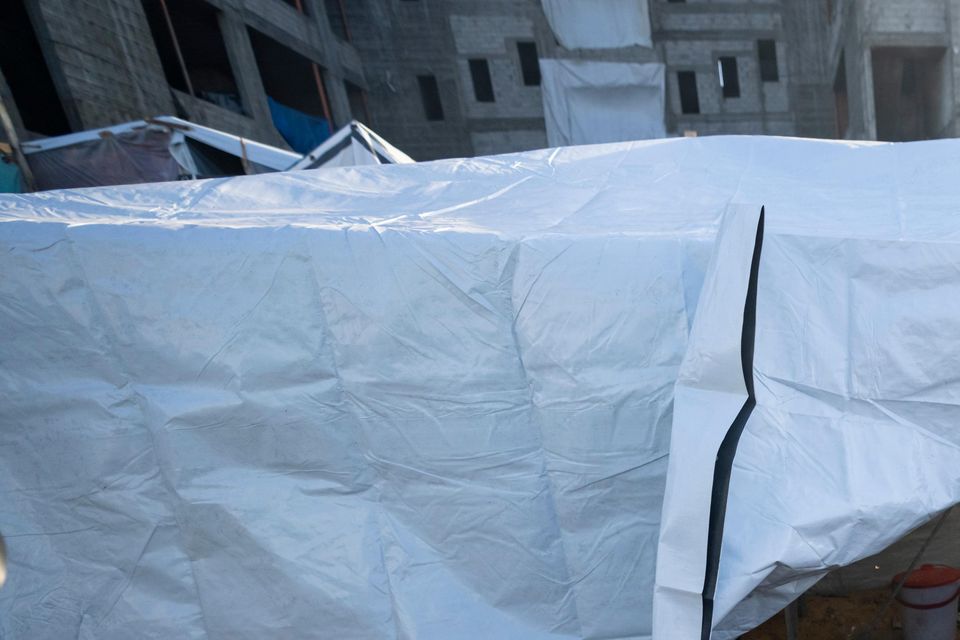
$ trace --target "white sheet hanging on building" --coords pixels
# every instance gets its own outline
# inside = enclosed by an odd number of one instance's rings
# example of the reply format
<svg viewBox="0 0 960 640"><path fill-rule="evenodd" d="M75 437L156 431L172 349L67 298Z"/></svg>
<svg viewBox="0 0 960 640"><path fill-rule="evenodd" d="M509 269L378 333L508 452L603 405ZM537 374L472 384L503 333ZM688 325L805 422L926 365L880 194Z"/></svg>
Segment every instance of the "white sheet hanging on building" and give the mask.
<svg viewBox="0 0 960 640"><path fill-rule="evenodd" d="M601 49L626 47L638 45L652 47L648 0L542 0L543 8L550 26L561 45L568 49Z"/></svg>
<svg viewBox="0 0 960 640"><path fill-rule="evenodd" d="M664 113L665 101L664 65L659 63L623 63L549 59L541 59L542 91L548 143L552 146L562 146L658 138L665 137Z"/></svg>

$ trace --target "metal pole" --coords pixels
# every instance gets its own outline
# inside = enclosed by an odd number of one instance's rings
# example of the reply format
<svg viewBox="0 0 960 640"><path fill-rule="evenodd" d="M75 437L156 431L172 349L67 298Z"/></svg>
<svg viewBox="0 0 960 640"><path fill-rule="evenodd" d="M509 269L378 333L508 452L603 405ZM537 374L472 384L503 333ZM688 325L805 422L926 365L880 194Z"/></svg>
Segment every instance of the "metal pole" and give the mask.
<svg viewBox="0 0 960 640"><path fill-rule="evenodd" d="M15 160L20 168L27 191L35 191L35 182L34 177L25 156L22 152L20 145L19 138L4 102L2 95L0 95L0 121L12 148Z"/></svg>
<svg viewBox="0 0 960 640"><path fill-rule="evenodd" d="M180 46L178 38L176 33L167 7L166 0L160 0L161 5L174 48L188 91L191 96L196 97L185 63Z"/></svg>

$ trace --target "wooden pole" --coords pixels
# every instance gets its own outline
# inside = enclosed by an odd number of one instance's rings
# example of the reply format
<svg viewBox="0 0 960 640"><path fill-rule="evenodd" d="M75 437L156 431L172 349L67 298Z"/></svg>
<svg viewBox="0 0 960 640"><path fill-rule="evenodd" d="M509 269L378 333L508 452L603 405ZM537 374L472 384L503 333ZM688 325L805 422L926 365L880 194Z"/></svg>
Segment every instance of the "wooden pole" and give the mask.
<svg viewBox="0 0 960 640"><path fill-rule="evenodd" d="M321 72L318 64L314 62L311 63L314 77L320 98L324 115L328 122L331 133L333 132L334 125L324 86Z"/></svg>
<svg viewBox="0 0 960 640"><path fill-rule="evenodd" d="M172 40L173 45L188 91L191 96L196 97L188 71L182 53L177 35L175 30L167 7L166 0L160 0L161 7L163 11L168 30Z"/></svg>
<svg viewBox="0 0 960 640"><path fill-rule="evenodd" d="M35 180L26 158L21 149L19 139L11 118L5 104L2 96L0 96L0 121L12 148L14 159L19 167L27 190L31 192L35 190Z"/></svg>

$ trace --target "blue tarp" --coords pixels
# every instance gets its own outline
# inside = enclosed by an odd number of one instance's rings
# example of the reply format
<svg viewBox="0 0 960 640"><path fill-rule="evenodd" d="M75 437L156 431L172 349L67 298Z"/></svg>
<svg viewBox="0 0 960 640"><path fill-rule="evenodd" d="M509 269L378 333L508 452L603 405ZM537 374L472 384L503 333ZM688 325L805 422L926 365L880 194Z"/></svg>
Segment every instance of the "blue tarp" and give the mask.
<svg viewBox="0 0 960 640"><path fill-rule="evenodd" d="M7 162L6 158L0 157L0 193L20 193L22 190L22 185L19 167L11 161Z"/></svg>
<svg viewBox="0 0 960 640"><path fill-rule="evenodd" d="M268 101L272 119L277 130L294 151L304 154L308 153L329 138L331 134L329 122L325 119L307 114L279 103L268 96Z"/></svg>

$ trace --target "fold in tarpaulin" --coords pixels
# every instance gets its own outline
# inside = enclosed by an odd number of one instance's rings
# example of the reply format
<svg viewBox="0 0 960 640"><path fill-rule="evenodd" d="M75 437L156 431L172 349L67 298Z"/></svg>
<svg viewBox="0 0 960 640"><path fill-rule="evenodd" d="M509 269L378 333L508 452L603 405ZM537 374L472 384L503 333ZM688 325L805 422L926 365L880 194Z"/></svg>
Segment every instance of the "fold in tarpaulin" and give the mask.
<svg viewBox="0 0 960 640"><path fill-rule="evenodd" d="M705 586L712 580L714 638L757 624L828 569L872 554L958 499L957 385L960 237L951 208L960 197L960 142L946 141L895 145L750 137L707 137L536 151L496 157L0 197L0 401L0 518L9 547L10 575L0 594L0 637L231 637L642 639L700 638ZM757 272L753 373L755 404L732 453L719 554L708 553L717 451L744 404L743 326L761 202L766 212Z"/></svg>
<svg viewBox="0 0 960 640"><path fill-rule="evenodd" d="M541 59L542 91L548 143L553 146L586 144L660 138L665 136L664 115L664 65L660 63L628 63L549 59Z"/></svg>
<svg viewBox="0 0 960 640"><path fill-rule="evenodd" d="M292 149L302 154L307 154L329 138L331 133L330 123L324 118L310 115L282 104L267 96L272 119L277 130Z"/></svg>
<svg viewBox="0 0 960 640"><path fill-rule="evenodd" d="M647 0L542 0L543 9L552 30L560 44L567 49L602 49L635 46L652 47L650 29L649 8Z"/></svg>

